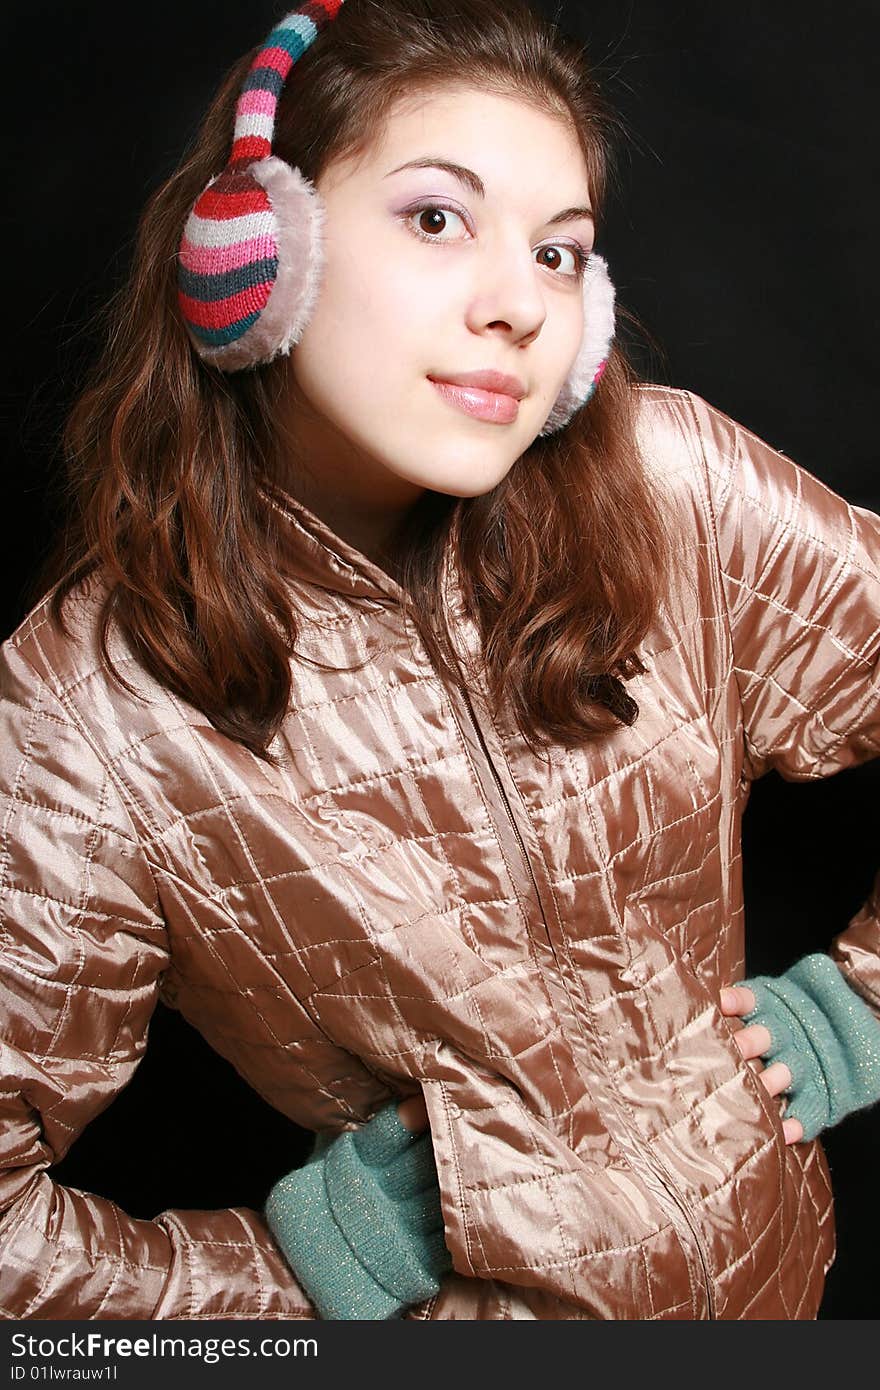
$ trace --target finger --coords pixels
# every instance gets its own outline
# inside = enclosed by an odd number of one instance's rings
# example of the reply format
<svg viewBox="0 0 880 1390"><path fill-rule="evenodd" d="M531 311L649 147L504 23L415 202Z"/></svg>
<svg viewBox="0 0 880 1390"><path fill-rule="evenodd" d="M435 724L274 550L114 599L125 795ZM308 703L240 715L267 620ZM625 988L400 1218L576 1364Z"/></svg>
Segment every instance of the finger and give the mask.
<svg viewBox="0 0 880 1390"><path fill-rule="evenodd" d="M746 1060L759 1057L768 1051L772 1043L770 1032L765 1025L758 1023L744 1026L734 1034L734 1040Z"/></svg>
<svg viewBox="0 0 880 1390"><path fill-rule="evenodd" d="M428 1127L428 1114L423 1095L419 1094L409 1097L398 1105L398 1116L402 1124L414 1132L418 1132Z"/></svg>
<svg viewBox="0 0 880 1390"><path fill-rule="evenodd" d="M755 1006L755 997L751 989L745 986L724 987L720 992L721 1012L727 1016L748 1014Z"/></svg>
<svg viewBox="0 0 880 1390"><path fill-rule="evenodd" d="M785 1063L780 1061L772 1064L761 1071L760 1079L770 1094L775 1096L787 1090L791 1084L791 1071Z"/></svg>
<svg viewBox="0 0 880 1390"><path fill-rule="evenodd" d="M787 1144L796 1143L803 1139L803 1127L800 1121L795 1118L783 1119L783 1130L785 1139Z"/></svg>

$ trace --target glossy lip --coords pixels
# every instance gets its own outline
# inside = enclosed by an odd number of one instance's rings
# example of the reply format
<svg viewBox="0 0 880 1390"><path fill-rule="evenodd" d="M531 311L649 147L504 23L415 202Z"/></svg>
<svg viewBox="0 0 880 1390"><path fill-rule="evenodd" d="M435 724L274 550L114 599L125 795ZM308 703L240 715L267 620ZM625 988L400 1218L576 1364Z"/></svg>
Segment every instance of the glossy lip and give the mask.
<svg viewBox="0 0 880 1390"><path fill-rule="evenodd" d="M465 385L429 378L436 391L454 408L482 421L498 425L509 425L517 419L519 408L519 401L511 395L471 385Z"/></svg>
<svg viewBox="0 0 880 1390"><path fill-rule="evenodd" d="M526 388L516 377L492 370L448 374L428 374L429 379L437 383L471 387L511 397L518 401L526 395Z"/></svg>

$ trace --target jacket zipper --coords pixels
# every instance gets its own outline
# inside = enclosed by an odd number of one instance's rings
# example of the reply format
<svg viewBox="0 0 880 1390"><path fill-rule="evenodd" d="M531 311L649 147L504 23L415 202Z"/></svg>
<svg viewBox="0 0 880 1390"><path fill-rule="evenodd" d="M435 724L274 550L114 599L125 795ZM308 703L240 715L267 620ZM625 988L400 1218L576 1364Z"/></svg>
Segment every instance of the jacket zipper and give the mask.
<svg viewBox="0 0 880 1390"><path fill-rule="evenodd" d="M654 1176L661 1184L679 1211L690 1232L702 1269L704 1289L709 1321L716 1318L714 1295L707 1257L701 1236L670 1176L656 1157L646 1151L644 1142L614 1100L612 1087L611 1100L630 1138L632 1144ZM564 972L558 968L558 961L532 862L511 808L509 800L475 714L469 693L462 684L460 689L472 726L506 812L534 890L550 949L557 964L558 973L566 988Z"/></svg>

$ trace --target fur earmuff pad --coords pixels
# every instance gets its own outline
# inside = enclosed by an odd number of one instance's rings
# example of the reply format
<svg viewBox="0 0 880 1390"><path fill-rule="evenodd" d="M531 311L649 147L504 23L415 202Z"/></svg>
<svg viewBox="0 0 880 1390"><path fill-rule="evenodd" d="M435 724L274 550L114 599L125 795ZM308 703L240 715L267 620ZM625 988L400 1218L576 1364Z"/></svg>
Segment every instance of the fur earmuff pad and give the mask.
<svg viewBox="0 0 880 1390"><path fill-rule="evenodd" d="M541 437L554 433L568 422L574 413L589 400L604 370L615 331L615 290L608 274L606 260L594 252L590 257L584 276L583 291L584 332L578 353L544 426L540 433Z"/></svg>

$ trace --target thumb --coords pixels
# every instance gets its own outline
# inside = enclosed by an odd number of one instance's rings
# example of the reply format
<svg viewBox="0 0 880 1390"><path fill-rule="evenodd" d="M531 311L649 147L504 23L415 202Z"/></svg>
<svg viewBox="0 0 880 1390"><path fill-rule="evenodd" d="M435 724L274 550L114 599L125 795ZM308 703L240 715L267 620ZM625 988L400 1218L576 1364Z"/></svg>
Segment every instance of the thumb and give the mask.
<svg viewBox="0 0 880 1390"><path fill-rule="evenodd" d="M428 1114L423 1096L419 1094L407 1098L399 1104L397 1112L399 1120L409 1129L415 1133L428 1128Z"/></svg>

